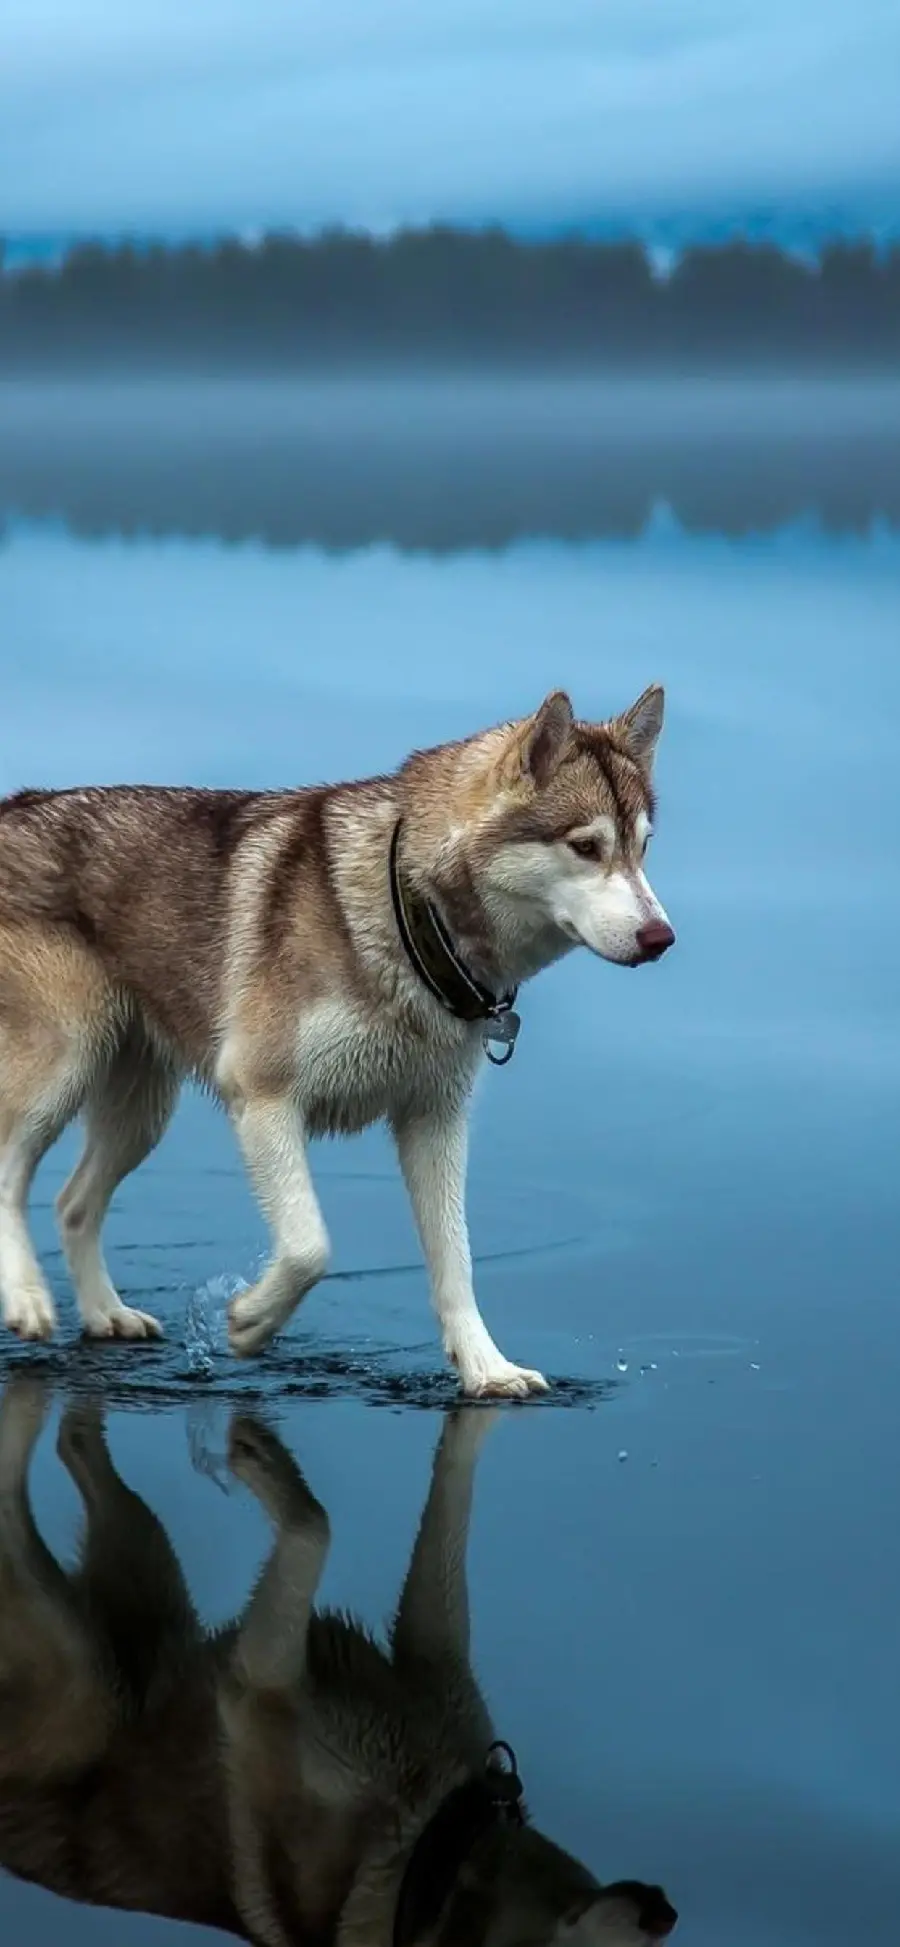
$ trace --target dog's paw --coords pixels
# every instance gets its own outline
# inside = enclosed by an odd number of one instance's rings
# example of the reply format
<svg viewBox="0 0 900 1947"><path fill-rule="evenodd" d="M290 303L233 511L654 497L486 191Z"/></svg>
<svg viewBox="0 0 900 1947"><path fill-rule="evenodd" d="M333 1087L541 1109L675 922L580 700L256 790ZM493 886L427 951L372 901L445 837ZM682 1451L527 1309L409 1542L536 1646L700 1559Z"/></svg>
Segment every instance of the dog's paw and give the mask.
<svg viewBox="0 0 900 1947"><path fill-rule="evenodd" d="M45 1341L51 1338L56 1326L56 1314L53 1302L48 1291L43 1286L29 1286L6 1300L3 1309L4 1324L23 1341Z"/></svg>
<svg viewBox="0 0 900 1947"><path fill-rule="evenodd" d="M0 1397L0 1480L17 1471L26 1461L42 1429L51 1405L52 1393L44 1379L27 1371L20 1371L6 1384Z"/></svg>
<svg viewBox="0 0 900 1947"><path fill-rule="evenodd" d="M251 1357L262 1351L284 1322L282 1311L272 1305L267 1294L258 1285L239 1292L228 1305L228 1338L231 1351L238 1357Z"/></svg>
<svg viewBox="0 0 900 1947"><path fill-rule="evenodd" d="M98 1468L109 1467L109 1455L106 1447L103 1406L97 1397L73 1400L67 1405L61 1417L57 1440L57 1453L76 1481L87 1486L97 1477Z"/></svg>
<svg viewBox="0 0 900 1947"><path fill-rule="evenodd" d="M278 1525L285 1528L314 1528L327 1546L329 1536L328 1520L324 1510L309 1489L294 1458L273 1431L253 1415L237 1412L229 1429L228 1462L233 1476L251 1492Z"/></svg>
<svg viewBox="0 0 900 1947"><path fill-rule="evenodd" d="M94 1340L117 1340L144 1341L161 1338L163 1334L162 1326L154 1317L118 1302L114 1307L84 1314L82 1322L85 1335Z"/></svg>
<svg viewBox="0 0 900 1947"><path fill-rule="evenodd" d="M233 1474L256 1493L262 1481L267 1482L278 1475L284 1466L292 1467L293 1463L276 1434L254 1415L238 1411L231 1421L228 1440L228 1463Z"/></svg>
<svg viewBox="0 0 900 1947"><path fill-rule="evenodd" d="M549 1383L541 1373L534 1370L521 1368L504 1360L499 1366L463 1378L463 1390L467 1397L479 1399L524 1399L533 1394L547 1393L550 1389Z"/></svg>

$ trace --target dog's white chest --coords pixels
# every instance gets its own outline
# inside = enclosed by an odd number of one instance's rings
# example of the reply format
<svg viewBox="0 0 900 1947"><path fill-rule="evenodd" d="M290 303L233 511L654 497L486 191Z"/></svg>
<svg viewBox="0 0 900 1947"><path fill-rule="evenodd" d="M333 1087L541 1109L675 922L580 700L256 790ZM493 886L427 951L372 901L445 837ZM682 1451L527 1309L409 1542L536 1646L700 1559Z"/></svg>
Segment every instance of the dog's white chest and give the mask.
<svg viewBox="0 0 900 1947"><path fill-rule="evenodd" d="M458 1095L477 1061L477 1040L454 1022L440 1022L434 1035L418 1034L392 1016L364 1015L343 1001L321 1003L301 1019L296 1038L296 1091L306 1124L313 1135L353 1133L412 1104L428 1105L445 1096Z"/></svg>

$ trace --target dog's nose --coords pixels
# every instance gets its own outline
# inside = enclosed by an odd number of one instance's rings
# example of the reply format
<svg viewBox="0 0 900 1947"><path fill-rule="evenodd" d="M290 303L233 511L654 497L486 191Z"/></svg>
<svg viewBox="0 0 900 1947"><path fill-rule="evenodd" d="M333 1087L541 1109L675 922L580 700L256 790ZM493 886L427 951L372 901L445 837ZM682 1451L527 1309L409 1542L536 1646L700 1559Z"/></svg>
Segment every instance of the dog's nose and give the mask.
<svg viewBox="0 0 900 1947"><path fill-rule="evenodd" d="M660 1887L649 1887L641 1913L641 1929L651 1936L651 1941L664 1941L678 1923L678 1914Z"/></svg>
<svg viewBox="0 0 900 1947"><path fill-rule="evenodd" d="M643 961L656 961L671 947L675 940L674 930L666 921L653 920L646 923L637 930L636 941Z"/></svg>

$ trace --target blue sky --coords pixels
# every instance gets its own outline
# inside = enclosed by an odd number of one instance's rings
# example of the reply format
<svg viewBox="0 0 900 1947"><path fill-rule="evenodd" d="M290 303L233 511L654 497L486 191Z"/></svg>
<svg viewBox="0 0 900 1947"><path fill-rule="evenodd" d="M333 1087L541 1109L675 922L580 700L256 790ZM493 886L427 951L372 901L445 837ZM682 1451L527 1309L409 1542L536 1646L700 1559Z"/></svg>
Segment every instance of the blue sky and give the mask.
<svg viewBox="0 0 900 1947"><path fill-rule="evenodd" d="M170 231L343 221L381 227L433 218L549 223L762 206L839 206L864 222L900 204L900 5L897 0L574 0L259 0L4 0L0 30L0 232L137 228Z"/></svg>

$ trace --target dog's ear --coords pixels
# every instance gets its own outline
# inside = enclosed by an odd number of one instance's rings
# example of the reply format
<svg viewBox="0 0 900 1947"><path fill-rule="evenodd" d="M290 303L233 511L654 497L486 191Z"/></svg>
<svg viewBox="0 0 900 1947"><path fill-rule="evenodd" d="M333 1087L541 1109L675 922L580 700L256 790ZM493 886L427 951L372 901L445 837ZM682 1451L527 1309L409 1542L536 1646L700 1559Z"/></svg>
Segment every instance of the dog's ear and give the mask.
<svg viewBox="0 0 900 1947"><path fill-rule="evenodd" d="M574 721L571 701L564 691L558 690L549 694L534 715L527 721L519 745L520 760L523 774L539 786L547 785L560 764L567 748Z"/></svg>
<svg viewBox="0 0 900 1947"><path fill-rule="evenodd" d="M609 727L612 734L638 765L648 772L652 767L657 743L663 726L664 708L664 690L659 684L648 686L628 710L613 720Z"/></svg>

